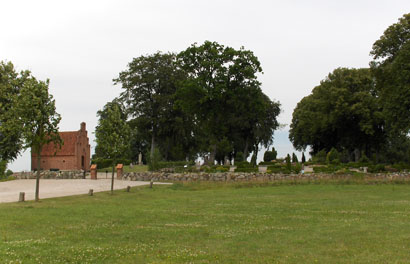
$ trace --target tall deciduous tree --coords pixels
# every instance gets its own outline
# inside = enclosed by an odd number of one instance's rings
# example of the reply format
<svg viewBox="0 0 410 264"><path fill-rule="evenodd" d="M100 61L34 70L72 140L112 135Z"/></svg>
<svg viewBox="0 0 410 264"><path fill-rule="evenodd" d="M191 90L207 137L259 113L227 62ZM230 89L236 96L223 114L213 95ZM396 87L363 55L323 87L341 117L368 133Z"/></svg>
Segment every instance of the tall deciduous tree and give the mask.
<svg viewBox="0 0 410 264"><path fill-rule="evenodd" d="M384 110L384 114L386 118L389 129L393 129L394 131L405 135L410 133L410 12L401 17L398 22L388 27L382 36L373 44L373 48L371 52L374 60L370 63L373 74L376 78L376 83Z"/></svg>
<svg viewBox="0 0 410 264"><path fill-rule="evenodd" d="M130 135L131 133L130 128L126 121L125 114L120 103L115 100L106 104L103 109L97 112L99 119L95 132L96 142L99 149L99 156L103 158L112 159L112 170L111 193L113 193L114 177L114 172L118 159L122 158L130 154Z"/></svg>
<svg viewBox="0 0 410 264"><path fill-rule="evenodd" d="M346 149L351 153L356 153L357 160L362 150L368 152L377 151L379 146L383 143L385 137L383 116L381 110L378 99L375 95L374 81L370 73L369 69L354 69L338 68L328 75L326 79L322 81L320 85L314 88L311 94L300 101L294 110L289 137L295 148L299 150L304 150L307 146L311 146L313 155L323 149L327 152L333 147L340 151Z"/></svg>
<svg viewBox="0 0 410 264"><path fill-rule="evenodd" d="M0 160L9 161L15 159L23 146L23 141L21 128L18 116L16 104L17 100L13 100L19 95L24 83L30 75L30 71L23 71L19 73L16 72L12 63L10 62L0 62Z"/></svg>
<svg viewBox="0 0 410 264"><path fill-rule="evenodd" d="M173 103L173 99L176 89L176 83L181 79L181 73L175 65L175 55L171 53L162 54L158 52L152 55L142 56L135 58L128 64L128 68L124 71L120 73L118 78L113 80L115 84L121 84L124 90L121 94L121 99L126 103L129 113L132 117L141 120L136 123L142 124L150 130L151 144L151 156L156 146L158 137L164 134L161 130L163 124L169 121L170 113L174 111Z"/></svg>
<svg viewBox="0 0 410 264"><path fill-rule="evenodd" d="M269 145L272 141L273 131L278 125L276 118L280 111L279 104L271 101L260 89L260 83L257 79L257 74L263 72L260 63L255 55L242 47L238 50L218 44L220 43L207 41L199 47L195 44L178 54L179 64L188 76L178 91L178 95L183 110L194 115L194 119L204 134L202 142L202 150L210 153L210 163L214 162L215 157L222 159L228 155L232 156L232 152L243 152L246 158L250 150L255 150L259 144Z"/></svg>
<svg viewBox="0 0 410 264"><path fill-rule="evenodd" d="M63 143L58 132L58 125L61 119L60 115L56 112L55 101L52 96L48 91L49 81L38 81L34 76L26 79L22 87L18 96L14 97L16 101L17 109L18 122L21 126L21 130L24 141L24 147L26 148L30 147L37 157L37 168L36 181L35 200L39 201L39 186L41 162L41 153L43 146L51 142L52 142L57 149Z"/></svg>

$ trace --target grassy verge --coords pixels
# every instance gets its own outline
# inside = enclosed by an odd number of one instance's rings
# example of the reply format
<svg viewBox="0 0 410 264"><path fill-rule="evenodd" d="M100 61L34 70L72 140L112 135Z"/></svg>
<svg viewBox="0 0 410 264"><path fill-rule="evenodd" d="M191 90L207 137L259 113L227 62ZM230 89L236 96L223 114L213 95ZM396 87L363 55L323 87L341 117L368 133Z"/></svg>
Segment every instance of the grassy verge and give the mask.
<svg viewBox="0 0 410 264"><path fill-rule="evenodd" d="M148 171L148 166L146 165L134 165L132 168L128 165L126 165L123 167L124 173L135 172L143 172ZM97 169L98 172L106 172L106 171L110 172L112 171L112 167L108 168L105 168Z"/></svg>
<svg viewBox="0 0 410 264"><path fill-rule="evenodd" d="M0 219L0 262L6 263L243 263L404 263L410 259L410 184L350 185L336 184L284 185L240 183L229 184L221 183L203 183L179 184L170 186L155 186L153 190L146 187L132 188L130 193L117 190L112 197L109 193L96 193L94 197L82 196L46 199L38 203L31 202L0 205Z"/></svg>
<svg viewBox="0 0 410 264"><path fill-rule="evenodd" d="M17 179L13 176L9 176L5 178L0 178L0 182L2 182L11 181Z"/></svg>

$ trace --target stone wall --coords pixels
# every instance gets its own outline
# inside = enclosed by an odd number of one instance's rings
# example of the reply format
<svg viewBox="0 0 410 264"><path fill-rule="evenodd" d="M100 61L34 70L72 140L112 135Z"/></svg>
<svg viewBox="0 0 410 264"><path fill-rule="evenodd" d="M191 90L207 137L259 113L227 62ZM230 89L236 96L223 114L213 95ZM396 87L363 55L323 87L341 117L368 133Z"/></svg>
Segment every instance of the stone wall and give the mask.
<svg viewBox="0 0 410 264"><path fill-rule="evenodd" d="M41 171L40 174L40 178L43 179L83 179L84 175L83 171L81 170L77 170L75 171ZM35 179L36 177L36 172L30 171L31 172L25 172L15 173L12 175L18 179Z"/></svg>
<svg viewBox="0 0 410 264"><path fill-rule="evenodd" d="M298 174L278 174L256 173L234 173L230 172L222 173L207 173L203 172L197 173L177 173L155 172L134 172L130 173L124 173L122 180L143 181L149 181L152 179L155 181L170 181L174 182L183 181L215 181L220 182L231 181L235 181L239 182L244 181L283 181L287 180L291 181L294 180L305 181L328 180L350 180L360 179L360 177L349 174L324 174L320 173ZM410 172L403 172L401 173L389 173L365 174L364 179L365 180L387 181L400 180L410 181Z"/></svg>

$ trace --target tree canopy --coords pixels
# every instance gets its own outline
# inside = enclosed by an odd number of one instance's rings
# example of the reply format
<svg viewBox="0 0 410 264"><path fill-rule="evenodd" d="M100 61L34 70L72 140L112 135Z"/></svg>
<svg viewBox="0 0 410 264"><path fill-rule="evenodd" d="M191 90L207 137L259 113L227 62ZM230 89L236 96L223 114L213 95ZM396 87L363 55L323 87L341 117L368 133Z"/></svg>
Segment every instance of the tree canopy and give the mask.
<svg viewBox="0 0 410 264"><path fill-rule="evenodd" d="M405 135L410 133L410 13L400 18L398 22L388 27L382 36L374 43L371 53L373 60L370 65L373 73L376 79L376 84L383 107L383 112L386 118L388 127L396 132L401 133Z"/></svg>
<svg viewBox="0 0 410 264"><path fill-rule="evenodd" d="M37 159L37 166L36 185L35 200L39 201L39 184L41 164L41 153L43 146L53 141L53 143L57 150L61 145L62 141L58 132L58 125L62 117L56 112L55 101L52 96L48 91L49 81L39 81L32 76L24 82L16 101L18 121L21 130L25 148L31 147L32 152L36 153Z"/></svg>
<svg viewBox="0 0 410 264"><path fill-rule="evenodd" d="M135 58L129 63L126 70L121 72L118 78L114 79L114 84L121 84L123 91L117 100L124 103L129 118L128 123L132 131L132 157L136 157L140 152L145 153L147 148L151 149L150 156L157 147L164 160L192 160L199 156L209 156L211 164L215 159L222 161L227 158L232 159L239 152L243 152L245 160L251 151L258 151L258 145L268 146L272 144L274 131L280 125L276 119L280 111L280 103L271 100L261 90L261 85L256 75L263 72L260 63L254 53L243 48L237 50L214 42L205 41L201 46L194 44L178 54L160 52Z"/></svg>
<svg viewBox="0 0 410 264"><path fill-rule="evenodd" d="M289 137L295 148L299 150L304 150L311 145L313 155L323 149L327 152L334 147L340 150L345 149L352 153L364 150L368 152L376 151L383 142L384 138L384 122L382 112L378 99L375 95L375 85L369 69L356 69L338 68L331 73L321 82L319 86L315 87L310 95L303 98L297 105L293 113L292 122L290 126L290 133Z"/></svg>
<svg viewBox="0 0 410 264"><path fill-rule="evenodd" d="M200 126L203 133L201 142L202 152L210 152L210 163L213 163L214 159L222 160L227 156L232 156L238 152L243 152L246 159L250 150L257 151L257 147L260 143L268 147L273 141L273 132L279 125L276 118L280 111L280 104L272 101L261 91L261 84L257 79L257 74L262 72L260 62L252 52L244 49L243 47L238 50L213 42L206 41L200 46L195 44L178 54L178 63L187 76L178 91L179 102L183 110L193 116L196 123Z"/></svg>
<svg viewBox="0 0 410 264"><path fill-rule="evenodd" d="M23 146L23 142L22 133L18 117L16 102L24 83L30 75L30 71L23 71L19 73L16 72L12 63L10 62L5 62L1 61L0 64L0 160L10 161L15 159Z"/></svg>

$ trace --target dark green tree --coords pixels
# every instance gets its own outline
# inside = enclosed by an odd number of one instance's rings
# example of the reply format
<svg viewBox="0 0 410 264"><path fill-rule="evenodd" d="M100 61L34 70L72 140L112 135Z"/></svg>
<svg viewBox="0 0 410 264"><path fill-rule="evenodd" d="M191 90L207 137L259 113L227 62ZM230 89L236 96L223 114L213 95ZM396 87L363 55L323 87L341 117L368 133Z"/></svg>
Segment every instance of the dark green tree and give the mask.
<svg viewBox="0 0 410 264"><path fill-rule="evenodd" d="M376 79L376 86L379 93L380 101L383 106L383 112L387 122L388 130L404 135L408 135L410 131L410 13L402 16L398 22L388 27L382 36L374 43L371 53L373 60L370 64L373 73ZM397 135L393 135L395 138Z"/></svg>
<svg viewBox="0 0 410 264"><path fill-rule="evenodd" d="M298 163L298 159L296 155L294 154L296 153L292 153L292 163Z"/></svg>
<svg viewBox="0 0 410 264"><path fill-rule="evenodd" d="M333 147L339 150L346 149L351 153L356 153L355 159L358 160L361 151L363 150L367 153L377 152L379 148L385 140L384 121L381 108L376 94L374 81L369 69L354 69L338 68L328 75L326 79L321 82L319 86L315 87L310 95L302 99L294 110L289 137L294 146L298 150L304 150L307 146L311 146L313 155L323 149L327 152Z"/></svg>
<svg viewBox="0 0 410 264"><path fill-rule="evenodd" d="M52 96L48 91L49 81L39 81L35 78L31 76L25 80L19 94L15 97L17 110L18 121L21 127L21 131L24 142L24 148L30 148L36 154L37 160L36 188L35 191L35 201L39 201L39 186L41 162L41 153L44 145L51 143L55 146L56 150L61 146L62 141L58 132L58 125L61 119L60 115L56 112L55 101Z"/></svg>
<svg viewBox="0 0 410 264"><path fill-rule="evenodd" d="M184 140L193 134L184 130L185 126L189 127L188 120L181 119L181 115L175 111L174 98L177 84L183 77L182 71L179 70L175 63L175 55L171 53L162 54L158 52L152 55L141 56L132 60L128 65L127 69L119 74L118 78L114 79L114 84L121 84L124 90L121 94L120 98L126 105L129 113L133 119L137 119L134 124L136 124L138 132L142 137L150 136L150 152L152 156L158 140L163 139L159 146L166 150L169 145L176 146L172 140L176 138ZM191 142L187 139L185 145L192 146ZM182 134L187 135L184 138L178 137ZM168 140L168 142L163 141Z"/></svg>
<svg viewBox="0 0 410 264"><path fill-rule="evenodd" d="M303 151L302 154L301 162L304 163L306 162L306 159Z"/></svg>
<svg viewBox="0 0 410 264"><path fill-rule="evenodd" d="M100 157L112 160L112 170L111 193L113 193L114 175L115 166L119 159L130 156L130 137L131 131L126 121L125 114L121 104L115 100L106 104L103 109L98 111L97 115L99 118L98 124L95 131L95 140L97 144Z"/></svg>
<svg viewBox="0 0 410 264"><path fill-rule="evenodd" d="M286 164L286 168L289 173L291 172L291 158L289 154L288 153L285 159Z"/></svg>
<svg viewBox="0 0 410 264"><path fill-rule="evenodd" d="M192 114L202 133L200 145L202 153L210 153L209 163L213 164L215 158L221 159L225 156L233 157L233 153L242 152L245 160L250 151L257 152L259 143L268 146L272 143L273 131L279 126L276 118L280 111L280 104L272 101L260 90L260 83L257 79L257 74L262 71L259 61L253 53L242 48L238 50L218 44L220 43L206 41L202 46L193 45L178 55L179 66L185 71L187 77L178 91L179 102L184 111Z"/></svg>
<svg viewBox="0 0 410 264"><path fill-rule="evenodd" d="M271 151L268 151L270 150L265 151L263 160L266 162L269 162L273 160L276 160L277 154L277 152L273 146Z"/></svg>

